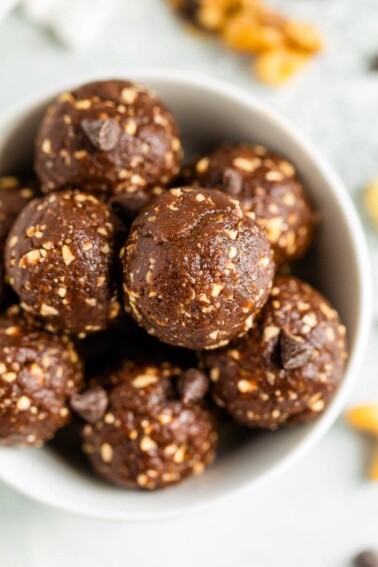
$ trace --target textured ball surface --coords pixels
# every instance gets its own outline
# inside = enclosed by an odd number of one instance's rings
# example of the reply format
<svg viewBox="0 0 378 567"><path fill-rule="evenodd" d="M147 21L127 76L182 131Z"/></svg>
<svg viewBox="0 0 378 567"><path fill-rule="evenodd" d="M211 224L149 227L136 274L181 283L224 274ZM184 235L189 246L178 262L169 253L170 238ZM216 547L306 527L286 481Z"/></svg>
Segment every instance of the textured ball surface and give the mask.
<svg viewBox="0 0 378 567"><path fill-rule="evenodd" d="M15 445L40 446L46 441L52 438L56 432L68 422L70 415L68 404L70 397L82 387L82 371L81 364L72 343L67 337L59 337L40 330L33 329L19 316L1 316L0 321L0 445Z"/></svg>
<svg viewBox="0 0 378 567"><path fill-rule="evenodd" d="M198 350L217 347L246 332L252 325L254 317L266 301L272 282L274 267L271 249L263 232L252 218L253 214L244 215L237 201L218 191L186 188L176 188L165 193L154 201L133 223L130 236L121 254L123 258L125 303L127 308L138 323L159 339L170 344Z"/></svg>
<svg viewBox="0 0 378 567"><path fill-rule="evenodd" d="M249 334L224 348L204 355L204 361L212 381L212 389L215 401L238 421L248 426L274 429L283 424L294 424L316 418L328 405L341 381L347 356L346 333L337 313L320 293L301 281L291 277L278 277L275 282L270 297L254 327Z"/></svg>
<svg viewBox="0 0 378 567"><path fill-rule="evenodd" d="M33 201L25 208L13 227L8 237L6 253L6 264L10 282L21 300L21 304L25 311L42 320L49 330L60 330L72 333L87 333L104 329L117 316L120 309L115 288L114 275L116 250L113 219L107 207L94 196L83 192L71 190L49 195Z"/></svg>

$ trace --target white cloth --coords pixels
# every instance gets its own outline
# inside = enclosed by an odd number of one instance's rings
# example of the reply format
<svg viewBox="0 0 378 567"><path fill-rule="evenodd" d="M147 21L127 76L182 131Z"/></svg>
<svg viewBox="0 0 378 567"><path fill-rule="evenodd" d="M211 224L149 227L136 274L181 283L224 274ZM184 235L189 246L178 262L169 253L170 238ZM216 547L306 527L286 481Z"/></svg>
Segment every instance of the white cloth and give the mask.
<svg viewBox="0 0 378 567"><path fill-rule="evenodd" d="M115 10L119 0L0 0L0 20L20 1L24 15L33 23L43 26L51 30L56 37L69 48L79 50L84 49L93 44Z"/></svg>

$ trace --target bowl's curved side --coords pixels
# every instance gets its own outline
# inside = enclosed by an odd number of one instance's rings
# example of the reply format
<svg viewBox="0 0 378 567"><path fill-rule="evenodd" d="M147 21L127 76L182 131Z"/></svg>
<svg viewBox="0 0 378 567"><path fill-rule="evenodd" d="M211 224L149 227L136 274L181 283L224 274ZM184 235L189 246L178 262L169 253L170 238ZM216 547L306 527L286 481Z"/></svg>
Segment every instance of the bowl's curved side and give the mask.
<svg viewBox="0 0 378 567"><path fill-rule="evenodd" d="M0 449L0 478L14 488L37 500L64 510L104 519L135 521L154 520L171 517L198 510L247 486L256 489L276 477L307 453L337 418L357 377L367 343L371 319L372 289L368 251L362 227L349 195L338 176L314 146L280 117L243 91L218 81L176 71L125 69L112 72L111 76L131 77L154 88L177 115L183 132L185 144L192 152L194 148L204 151L214 143L227 140L257 140L285 154L295 163L315 202L323 213L323 225L313 267L317 282L339 309L346 323L350 340L350 358L344 380L332 403L318 421L294 430L263 434L236 445L233 438L224 449L217 463L202 478L196 478L170 490L151 494L120 491L93 478L84 471L68 464L51 451L22 451L14 449ZM56 93L78 83L95 78L82 76L75 80L16 105L0 118L0 171L11 171L30 158L34 133L39 119L46 105ZM101 78L110 77L107 71Z"/></svg>

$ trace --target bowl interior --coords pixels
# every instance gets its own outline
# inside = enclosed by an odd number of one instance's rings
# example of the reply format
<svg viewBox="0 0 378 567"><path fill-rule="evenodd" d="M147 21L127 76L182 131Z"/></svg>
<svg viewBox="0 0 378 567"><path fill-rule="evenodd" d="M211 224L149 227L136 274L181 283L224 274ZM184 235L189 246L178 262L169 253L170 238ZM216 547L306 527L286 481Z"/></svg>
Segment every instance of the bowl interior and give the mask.
<svg viewBox="0 0 378 567"><path fill-rule="evenodd" d="M67 460L65 452L50 448L34 450L0 449L0 477L18 489L40 500L68 510L104 518L131 520L152 519L169 516L200 507L245 485L258 486L303 454L330 425L339 412L359 361L368 326L368 285L363 276L369 278L365 245L359 222L345 190L337 178L314 149L281 120L274 116L257 102L243 94L224 85L179 76L146 74L135 77L156 90L171 109L179 121L187 157L194 153L201 153L218 143L228 141L252 141L265 145L284 154L294 163L322 217L317 244L306 264L307 278L327 296L339 311L347 327L351 354L349 365L343 384L333 403L317 422L295 429L269 433L256 433L233 427L225 432L218 460L203 476L191 479L177 487L154 493L145 493L119 490L93 477L79 457L71 462ZM0 172L9 174L30 164L35 128L53 93L4 116L0 122ZM60 446L67 446L67 432L60 436Z"/></svg>

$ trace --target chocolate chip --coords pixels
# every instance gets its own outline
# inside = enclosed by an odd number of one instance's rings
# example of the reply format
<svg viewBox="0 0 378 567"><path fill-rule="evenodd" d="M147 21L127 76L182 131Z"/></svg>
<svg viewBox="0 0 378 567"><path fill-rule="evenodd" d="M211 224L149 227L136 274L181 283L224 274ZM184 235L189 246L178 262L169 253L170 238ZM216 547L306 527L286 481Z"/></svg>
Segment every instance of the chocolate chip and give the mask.
<svg viewBox="0 0 378 567"><path fill-rule="evenodd" d="M78 414L81 418L90 423L95 423L103 417L106 411L108 404L108 397L106 392L101 386L97 386L81 394L77 394L71 397L70 405L73 411Z"/></svg>
<svg viewBox="0 0 378 567"><path fill-rule="evenodd" d="M280 348L281 364L285 370L290 370L302 367L309 359L313 351L313 345L301 337L290 333L283 329L280 335Z"/></svg>
<svg viewBox="0 0 378 567"><path fill-rule="evenodd" d="M118 142L120 137L121 131L119 123L114 118L107 118L105 119L100 119L96 120L86 119L81 120L80 124L83 131L93 146L97 148L98 150L107 151L114 149Z"/></svg>
<svg viewBox="0 0 378 567"><path fill-rule="evenodd" d="M190 402L196 402L202 399L207 393L209 386L209 382L206 374L195 368L191 368L182 373L178 380L177 388L182 400L187 403Z"/></svg>
<svg viewBox="0 0 378 567"><path fill-rule="evenodd" d="M231 168L225 168L223 175L223 184L227 193L232 196L236 196L239 195L242 189L243 182L242 177L240 173Z"/></svg>
<svg viewBox="0 0 378 567"><path fill-rule="evenodd" d="M354 559L353 562L353 566L356 567L378 567L378 555L375 551L368 550L358 554Z"/></svg>

